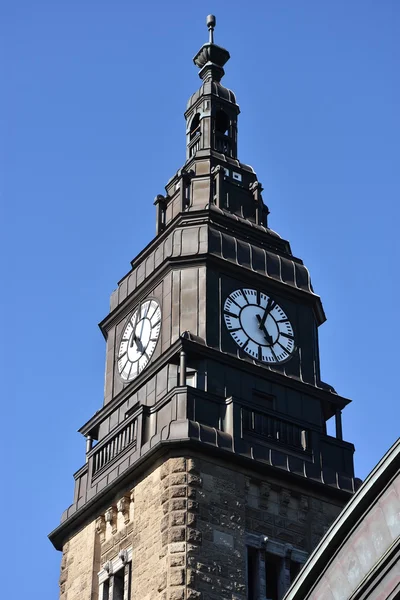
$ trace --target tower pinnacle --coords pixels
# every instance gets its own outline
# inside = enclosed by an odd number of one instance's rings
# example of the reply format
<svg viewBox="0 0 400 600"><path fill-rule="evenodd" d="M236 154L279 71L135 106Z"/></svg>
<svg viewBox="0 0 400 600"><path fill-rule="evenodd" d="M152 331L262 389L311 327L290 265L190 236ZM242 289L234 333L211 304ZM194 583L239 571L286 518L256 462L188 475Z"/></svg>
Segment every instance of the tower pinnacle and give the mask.
<svg viewBox="0 0 400 600"><path fill-rule="evenodd" d="M206 21L209 32L209 42L203 45L196 55L193 60L196 65L200 68L199 77L205 81L210 80L219 82L224 75L224 71L223 67L230 58L229 52L224 48L214 44L214 30L216 23L216 17L213 15L208 15Z"/></svg>

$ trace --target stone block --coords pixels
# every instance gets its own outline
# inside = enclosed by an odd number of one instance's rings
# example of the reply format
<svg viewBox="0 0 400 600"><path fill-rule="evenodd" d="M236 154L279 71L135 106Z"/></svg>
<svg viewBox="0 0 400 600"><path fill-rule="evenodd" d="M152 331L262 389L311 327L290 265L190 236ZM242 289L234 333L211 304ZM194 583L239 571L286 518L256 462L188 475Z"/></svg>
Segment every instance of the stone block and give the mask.
<svg viewBox="0 0 400 600"><path fill-rule="evenodd" d="M188 513L187 516L187 524L190 525L195 525L195 524L197 520L197 516L193 513Z"/></svg>
<svg viewBox="0 0 400 600"><path fill-rule="evenodd" d="M165 570L159 577L159 581L157 589L159 593L160 592L161 592L166 588L167 584L167 573Z"/></svg>
<svg viewBox="0 0 400 600"><path fill-rule="evenodd" d="M175 554L169 557L169 566L171 567L175 567L184 566L185 562L185 555L183 554Z"/></svg>
<svg viewBox="0 0 400 600"><path fill-rule="evenodd" d="M170 488L170 496L171 498L186 497L186 487L184 486L175 486Z"/></svg>
<svg viewBox="0 0 400 600"><path fill-rule="evenodd" d="M169 577L169 582L171 586L179 586L184 584L185 582L185 572L183 568L173 568L170 570Z"/></svg>
<svg viewBox="0 0 400 600"><path fill-rule="evenodd" d="M194 487L188 487L188 498L192 499L196 499L196 488Z"/></svg>
<svg viewBox="0 0 400 600"><path fill-rule="evenodd" d="M181 457L179 458L170 459L171 467L171 472L173 473L182 472L186 471L186 459Z"/></svg>
<svg viewBox="0 0 400 600"><path fill-rule="evenodd" d="M184 510L186 507L186 499L176 498L175 498L171 500L170 505L170 509L171 511L175 511Z"/></svg>
<svg viewBox="0 0 400 600"><path fill-rule="evenodd" d="M197 501L190 499L189 498L187 505L188 510L191 511L198 511L199 507L199 503Z"/></svg>
<svg viewBox="0 0 400 600"><path fill-rule="evenodd" d="M183 542L174 542L176 543L171 543L169 546L169 550L171 554L174 553L184 552L185 550L185 543Z"/></svg>
<svg viewBox="0 0 400 600"><path fill-rule="evenodd" d="M202 592L194 590L189 590L191 589L187 590L187 600L201 600L202 596Z"/></svg>
<svg viewBox="0 0 400 600"><path fill-rule="evenodd" d="M181 589L173 589L169 591L168 598L170 600L184 600L185 594L185 589L183 588L179 588Z"/></svg>
<svg viewBox="0 0 400 600"><path fill-rule="evenodd" d="M200 531L196 529L191 528L187 528L187 541L193 543L201 543L202 539L202 535Z"/></svg>
<svg viewBox="0 0 400 600"><path fill-rule="evenodd" d="M168 481L169 485L182 485L186 483L186 473L176 473L178 474L173 474L170 476Z"/></svg>
<svg viewBox="0 0 400 600"><path fill-rule="evenodd" d="M160 530L163 531L168 528L169 524L169 515L167 514L163 516L160 523Z"/></svg>
<svg viewBox="0 0 400 600"><path fill-rule="evenodd" d="M183 527L174 527L168 530L168 535L169 541L170 543L184 541L185 539L185 528Z"/></svg>
<svg viewBox="0 0 400 600"><path fill-rule="evenodd" d="M188 459L187 462L187 470L190 474L191 473L199 474L199 470L195 460L193 459Z"/></svg>
<svg viewBox="0 0 400 600"><path fill-rule="evenodd" d="M161 466L160 475L161 481L169 475L169 462L165 463Z"/></svg>
<svg viewBox="0 0 400 600"><path fill-rule="evenodd" d="M186 520L186 513L182 511L180 512L175 512L171 513L170 518L170 525L173 526L184 525Z"/></svg>
<svg viewBox="0 0 400 600"><path fill-rule="evenodd" d="M189 474L188 481L189 485L192 485L196 486L201 487L202 483L201 477L197 475L193 474Z"/></svg>
<svg viewBox="0 0 400 600"><path fill-rule="evenodd" d="M216 545L225 547L227 549L232 550L234 546L234 539L232 535L214 529L213 534L213 540Z"/></svg>

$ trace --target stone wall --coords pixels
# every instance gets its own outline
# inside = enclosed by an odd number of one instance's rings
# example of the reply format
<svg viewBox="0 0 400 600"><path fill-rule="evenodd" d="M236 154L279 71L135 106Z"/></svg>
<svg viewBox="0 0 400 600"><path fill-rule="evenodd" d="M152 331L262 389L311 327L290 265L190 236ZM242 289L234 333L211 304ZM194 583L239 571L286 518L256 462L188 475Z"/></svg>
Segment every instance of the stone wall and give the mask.
<svg viewBox="0 0 400 600"><path fill-rule="evenodd" d="M72 538L64 545L61 566L61 573L59 582L60 586L60 600L98 600L97 572L99 571L100 559L100 547L95 530L95 522L93 521Z"/></svg>
<svg viewBox="0 0 400 600"><path fill-rule="evenodd" d="M269 477L251 476L250 472L201 458L187 457L170 458L147 474L94 521L78 533L65 545L61 577L61 600L98 600L98 573L108 561L114 560L122 550L132 548L131 600L246 600L246 535L266 536L272 541L287 544L298 550L309 553L341 510L341 506L298 487L290 487Z"/></svg>

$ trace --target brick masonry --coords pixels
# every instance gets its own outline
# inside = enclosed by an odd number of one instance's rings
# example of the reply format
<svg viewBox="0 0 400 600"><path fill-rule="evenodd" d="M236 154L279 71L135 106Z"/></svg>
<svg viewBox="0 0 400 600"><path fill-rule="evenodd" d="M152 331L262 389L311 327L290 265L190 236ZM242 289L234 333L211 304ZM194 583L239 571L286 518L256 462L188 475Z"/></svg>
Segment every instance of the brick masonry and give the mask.
<svg viewBox="0 0 400 600"><path fill-rule="evenodd" d="M295 487L289 488L270 478L256 476L207 459L187 456L168 459L148 473L112 505L65 544L62 562L60 582L61 600L98 600L98 572L106 562L115 559L121 550L132 547L132 573L131 600L218 600L222 599L246 600L246 554L245 535L249 533L267 536L272 540L290 544L300 550L310 553L341 509L339 505Z"/></svg>

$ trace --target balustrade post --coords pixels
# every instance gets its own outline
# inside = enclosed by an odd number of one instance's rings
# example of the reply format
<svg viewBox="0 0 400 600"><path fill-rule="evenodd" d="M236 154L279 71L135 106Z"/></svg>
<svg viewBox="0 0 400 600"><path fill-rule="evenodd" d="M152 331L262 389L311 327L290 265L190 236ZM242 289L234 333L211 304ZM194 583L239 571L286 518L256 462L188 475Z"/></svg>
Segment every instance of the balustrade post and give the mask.
<svg viewBox="0 0 400 600"><path fill-rule="evenodd" d="M341 415L342 417L342 412L340 409L336 409L335 416L336 434L336 438L339 440L343 440L342 424L342 420Z"/></svg>
<svg viewBox="0 0 400 600"><path fill-rule="evenodd" d="M86 462L88 462L88 456L87 456L93 446L93 441L92 436L88 435L86 437Z"/></svg>
<svg viewBox="0 0 400 600"><path fill-rule="evenodd" d="M181 350L180 355L180 365L179 382L179 386L185 386L186 384L187 361L186 352L183 350Z"/></svg>
<svg viewBox="0 0 400 600"><path fill-rule="evenodd" d="M185 211L190 205L190 193L191 179L193 172L191 171L187 172L183 171L181 176L180 187L180 194L181 212Z"/></svg>
<svg viewBox="0 0 400 600"><path fill-rule="evenodd" d="M261 207L262 203L261 198L261 193L263 189L261 183L257 181L255 181L248 186L253 194L255 205L255 221L257 225L261 224L262 217L261 212Z"/></svg>
<svg viewBox="0 0 400 600"><path fill-rule="evenodd" d="M225 175L224 168L220 165L216 165L218 166L213 167L211 172L214 176L216 188L216 194L215 192L216 200L216 204L220 209L224 209L223 192L223 183Z"/></svg>
<svg viewBox="0 0 400 600"><path fill-rule="evenodd" d="M154 204L156 207L156 235L159 235L165 228L165 221L166 201L166 197L160 194L158 194L155 199Z"/></svg>

